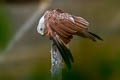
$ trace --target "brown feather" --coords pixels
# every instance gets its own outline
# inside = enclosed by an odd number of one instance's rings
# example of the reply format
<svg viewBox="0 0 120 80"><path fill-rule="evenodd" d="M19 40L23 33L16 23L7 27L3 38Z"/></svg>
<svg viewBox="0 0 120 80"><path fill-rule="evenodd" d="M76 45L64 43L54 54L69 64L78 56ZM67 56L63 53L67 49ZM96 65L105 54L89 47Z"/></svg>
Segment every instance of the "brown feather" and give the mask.
<svg viewBox="0 0 120 80"><path fill-rule="evenodd" d="M89 23L84 19L80 17L74 16L73 17L75 22L80 24L84 25L84 28L88 28Z"/></svg>
<svg viewBox="0 0 120 80"><path fill-rule="evenodd" d="M70 21L66 19L64 19L64 20L60 22L66 27L72 30L74 30L74 34L75 33L79 30L81 30L81 28L80 28L75 25ZM73 34L72 33L72 35L73 35Z"/></svg>
<svg viewBox="0 0 120 80"><path fill-rule="evenodd" d="M59 25L61 29L72 35L73 34L77 32L76 30L70 28L65 25L64 26L64 22L60 22L60 24Z"/></svg>
<svg viewBox="0 0 120 80"><path fill-rule="evenodd" d="M49 21L50 24L49 25L51 28L52 29L59 35L63 37L67 38L67 36L64 32L63 34L63 31L59 29L59 28L51 18Z"/></svg>

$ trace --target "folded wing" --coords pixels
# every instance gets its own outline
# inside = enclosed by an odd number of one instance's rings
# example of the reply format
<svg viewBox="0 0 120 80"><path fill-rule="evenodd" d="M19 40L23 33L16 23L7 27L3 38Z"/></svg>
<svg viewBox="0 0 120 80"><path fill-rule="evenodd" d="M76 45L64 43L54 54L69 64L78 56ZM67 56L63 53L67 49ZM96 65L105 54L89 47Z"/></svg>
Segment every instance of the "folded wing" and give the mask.
<svg viewBox="0 0 120 80"><path fill-rule="evenodd" d="M57 36L58 34L60 38L65 44L68 44L71 40L73 37L73 35L78 35L84 37L88 37L88 27L89 23L84 19L80 17L72 16L70 14L68 18L67 19L65 15L65 18L57 18L53 16L54 17L52 17L48 20L50 24L49 25L54 32L56 32Z"/></svg>

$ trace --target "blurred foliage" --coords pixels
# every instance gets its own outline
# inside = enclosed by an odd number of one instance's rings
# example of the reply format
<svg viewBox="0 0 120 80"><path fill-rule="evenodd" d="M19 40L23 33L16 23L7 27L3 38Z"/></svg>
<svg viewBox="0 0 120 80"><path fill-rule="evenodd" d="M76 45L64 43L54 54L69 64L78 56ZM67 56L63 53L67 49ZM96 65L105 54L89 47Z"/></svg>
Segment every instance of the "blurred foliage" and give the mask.
<svg viewBox="0 0 120 80"><path fill-rule="evenodd" d="M9 21L8 23L8 16L5 8L3 4L1 5L0 6L0 49L3 49L6 45L9 39L9 34L10 34L8 26Z"/></svg>
<svg viewBox="0 0 120 80"><path fill-rule="evenodd" d="M3 0L8 3L10 3L14 4L12 3L16 4L16 3L18 4L25 3L23 4L27 3L31 3L32 2L33 3L43 1L45 0Z"/></svg>

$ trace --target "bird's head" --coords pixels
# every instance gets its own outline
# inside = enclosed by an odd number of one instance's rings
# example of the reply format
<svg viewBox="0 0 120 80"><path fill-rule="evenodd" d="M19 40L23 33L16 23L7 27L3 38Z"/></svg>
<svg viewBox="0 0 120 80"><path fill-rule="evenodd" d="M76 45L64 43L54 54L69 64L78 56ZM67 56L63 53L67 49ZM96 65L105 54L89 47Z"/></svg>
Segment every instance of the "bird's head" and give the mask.
<svg viewBox="0 0 120 80"><path fill-rule="evenodd" d="M59 9L54 9L50 10L47 10L44 15L40 18L37 28L38 33L40 33L42 35L46 34L45 33L46 25L45 24L45 20L46 20L50 19L48 18L59 13L63 13L63 11Z"/></svg>
<svg viewBox="0 0 120 80"><path fill-rule="evenodd" d="M45 29L46 28L45 23L45 21L44 14L39 21L37 28L38 33L41 33L39 34L44 35Z"/></svg>

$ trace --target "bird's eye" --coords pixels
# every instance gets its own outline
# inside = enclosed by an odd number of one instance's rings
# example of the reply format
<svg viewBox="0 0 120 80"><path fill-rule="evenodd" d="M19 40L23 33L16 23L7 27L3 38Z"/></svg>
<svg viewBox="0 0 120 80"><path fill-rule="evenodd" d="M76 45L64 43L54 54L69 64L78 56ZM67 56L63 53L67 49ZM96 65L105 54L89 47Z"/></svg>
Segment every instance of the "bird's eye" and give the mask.
<svg viewBox="0 0 120 80"><path fill-rule="evenodd" d="M44 29L40 28L41 31Z"/></svg>

